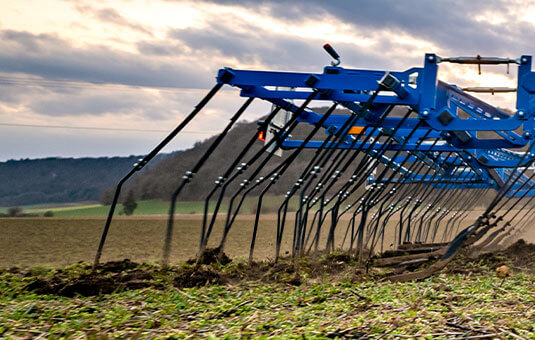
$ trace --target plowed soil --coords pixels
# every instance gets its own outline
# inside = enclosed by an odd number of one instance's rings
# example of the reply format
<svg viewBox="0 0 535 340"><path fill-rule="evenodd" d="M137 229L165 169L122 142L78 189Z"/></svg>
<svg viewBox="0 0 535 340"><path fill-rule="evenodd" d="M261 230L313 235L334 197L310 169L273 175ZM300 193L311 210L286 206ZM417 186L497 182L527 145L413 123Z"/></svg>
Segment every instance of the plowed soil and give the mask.
<svg viewBox="0 0 535 340"><path fill-rule="evenodd" d="M171 285L178 288L188 288L214 284L235 284L242 281L280 282L300 286L303 274L310 280L328 277L332 280L343 277L347 279L359 281L365 279L364 269L353 256L346 253L338 253L308 258L303 261L296 262L289 259L283 259L276 263L268 261L259 262L249 265L245 263L234 263L223 253L219 253L217 249L208 249L199 261L190 260L182 266L165 268L136 263L129 260L107 262L92 270L90 265L81 264L76 271L59 269L47 274L33 275L29 272L19 271L28 283L24 289L39 294L48 294L72 297L77 295L92 296L127 290L151 287L158 289ZM535 244L527 243L521 239L503 251L471 257L467 254L463 254L446 269L454 273L468 273L482 264L493 270L502 265L508 265L515 271L535 272ZM373 274L367 278L373 278Z"/></svg>

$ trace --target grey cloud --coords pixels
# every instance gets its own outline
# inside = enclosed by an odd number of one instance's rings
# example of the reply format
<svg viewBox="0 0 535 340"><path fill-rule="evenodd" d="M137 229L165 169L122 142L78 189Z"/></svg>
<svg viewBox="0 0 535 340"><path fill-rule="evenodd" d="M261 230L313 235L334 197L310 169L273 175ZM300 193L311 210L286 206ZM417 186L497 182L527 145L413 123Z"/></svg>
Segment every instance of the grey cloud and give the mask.
<svg viewBox="0 0 535 340"><path fill-rule="evenodd" d="M51 116L67 116L84 114L95 115L99 115L107 113L127 113L133 110L138 110L143 109L150 105L151 99L154 100L150 95L142 95L137 91L133 93L120 93L120 91L110 91L114 94L109 93L104 89L98 93L91 94L83 90L76 94L71 93L67 95L58 94L42 97L38 96L28 104L33 112L41 114Z"/></svg>
<svg viewBox="0 0 535 340"><path fill-rule="evenodd" d="M101 21L104 22L126 27L146 34L153 37L153 32L148 28L138 23L133 22L127 19L121 15L118 11L113 8L109 8L97 9L89 5L78 0L74 2L74 6L81 14L88 15L92 15Z"/></svg>
<svg viewBox="0 0 535 340"><path fill-rule="evenodd" d="M232 23L222 20L213 22L205 29L188 28L171 30L167 40L148 39L137 43L138 53L128 53L101 46L76 47L55 34L38 34L9 30L0 31L0 73L25 73L47 79L162 87L208 88L213 85L216 68L224 66L240 67L240 63L259 64L264 69L319 72L331 60L321 47L324 41L282 35L247 24L234 17ZM298 24L306 18L321 21L327 13L339 19L340 23L351 25L359 35L374 37L377 41L372 47L362 48L348 43L335 46L342 56L343 66L352 67L401 70L408 67L421 65L423 56L411 57L403 45L391 40L389 33L398 32L431 42L438 46L443 56L466 55L517 56L522 53L533 54L530 37L535 34L533 25L529 23L517 23L508 11L506 1L385 1L345 1L295 0L290 3L285 1L230 0L216 2L261 10L268 8L270 16ZM155 95L135 88L124 92L103 87L98 90L61 88L4 86L0 90L0 101L13 109L49 117L52 125L54 117L72 118L73 125L83 125L85 116L130 114L142 124L150 120L180 121L202 97L205 92L169 91ZM67 136L58 139L53 133L46 137L29 134L23 130L16 130L19 135L0 133L6 143L16 141L18 155L33 155L85 155L97 152L105 154L121 154L128 150L138 153L159 141L156 137L143 145L134 137L113 134L102 140L102 144L90 144L102 137L98 132L83 138ZM223 90L209 107L212 111L205 115L206 111L192 122L191 128L197 130L218 129L241 101L237 93ZM501 11L509 20L505 24L496 26L473 20L477 14L488 9ZM100 13L101 19L116 25L135 25L111 9ZM203 137L187 135L173 147L182 148ZM265 114L269 108L258 107L248 119ZM233 56L237 65L221 65L218 61ZM3 122L12 118L11 112L0 112ZM96 15L92 7L79 8L89 15ZM57 145L57 149L49 148L47 144ZM107 146L116 143L117 147L108 149ZM16 148L6 148L7 153Z"/></svg>
<svg viewBox="0 0 535 340"><path fill-rule="evenodd" d="M144 55L163 56L177 56L183 54L187 46L179 42L165 41L141 41L136 44L139 51L141 53Z"/></svg>
<svg viewBox="0 0 535 340"><path fill-rule="evenodd" d="M40 86L0 86L0 100L8 110L4 112L0 109L0 121L9 120L10 112L27 112L44 117L70 119L74 120L76 125L84 125L84 119L106 115L108 117L103 121L108 121L113 115L130 117L130 119L142 122L153 121L179 120L192 110L208 90L201 89L195 90L168 89L155 92L139 88L112 86L90 86L75 87L66 92L63 88L49 87L45 84ZM211 117L207 124L225 120L225 112L232 112L241 100L237 91L221 91L208 106L211 112L217 112L217 117ZM1 115L5 115L4 120Z"/></svg>
<svg viewBox="0 0 535 340"><path fill-rule="evenodd" d="M331 61L322 48L323 41L317 40L305 40L301 38L275 34L266 30L260 30L256 27L248 26L243 22L233 24L239 24L242 29L246 28L247 34L239 32L234 28L235 26L212 23L210 27L201 29L191 28L173 30L169 32L169 37L180 42L199 53L206 54L217 54L228 57L234 57L242 63L253 63L257 62L271 69L320 72L322 67ZM358 65L366 67L385 65L387 60L385 55L374 50L359 49L350 44L336 44L344 54L344 59L351 60Z"/></svg>
<svg viewBox="0 0 535 340"><path fill-rule="evenodd" d="M105 22L109 22L117 25L124 26L137 31L142 32L148 35L152 36L153 34L149 29L140 24L131 22L119 14L115 9L111 8L104 8L106 9L95 10L94 13L97 18Z"/></svg>
<svg viewBox="0 0 535 340"><path fill-rule="evenodd" d="M17 127L10 127L0 126L0 143L5 146L0 152L0 162L10 159L39 158L59 156L68 157L94 157L115 155L139 155L147 152L162 139L165 133L133 133L112 131L70 130ZM184 140L174 142L163 152L168 152L183 148L183 144L190 145L195 141L194 136L190 135Z"/></svg>
<svg viewBox="0 0 535 340"><path fill-rule="evenodd" d="M112 50L106 47L98 46L90 46L82 48L74 47L67 42L56 36L47 34L35 35L29 33L9 30L2 30L0 34L0 43L3 47L0 51L0 71L9 73L16 72L30 74L52 79L65 79L101 83L114 83L139 86L204 88L213 85L213 76L204 66L192 69L191 63L179 59L172 61L164 61L142 55Z"/></svg>
<svg viewBox="0 0 535 340"><path fill-rule="evenodd" d="M7 44L3 46L3 49L7 49L9 53L10 52L16 50L18 47L23 48L26 53L36 53L43 49L47 44L53 44L58 45L59 48L64 47L64 43L53 34L46 34L46 33L35 35L28 32L20 31L8 30L4 30L0 32L0 38Z"/></svg>
<svg viewBox="0 0 535 340"><path fill-rule="evenodd" d="M0 75L0 102L10 105L25 105L27 99L33 97L42 96L40 95L45 95L50 92L44 88L35 86L24 86L23 88L20 82L14 82L2 79Z"/></svg>
<svg viewBox="0 0 535 340"><path fill-rule="evenodd" d="M473 1L455 0L438 2L414 0L400 1L381 0L371 1L361 1L343 0L333 1L311 0L297 0L290 3L284 1L268 0L255 1L251 0L214 0L213 2L229 5L248 7L269 8L271 16L299 22L305 18L321 20L327 13L339 19L341 23L352 25L358 31L388 30L394 32L404 32L413 37L423 39L434 43L445 53L453 53L497 55L518 55L532 50L527 37L535 33L535 28L532 24L517 23L517 19L509 11L510 2L503 0L477 0ZM475 17L486 10L499 12L507 18L507 24L494 26L484 22L476 22Z"/></svg>
<svg viewBox="0 0 535 340"><path fill-rule="evenodd" d="M150 127L171 131L193 108L205 94L206 90L192 90L182 91L166 90L156 94L133 88L126 92L105 88L86 90L80 89L68 95L54 92L54 89L30 88L17 88L19 98L11 107L40 116L49 125L99 126L144 128L148 122L160 119L159 123ZM151 133L57 129L36 129L21 127L0 127L0 139L4 145L13 145L0 150L0 160L24 157L103 155L142 154L148 151L164 137L166 133ZM181 133L166 150L170 151L189 147L196 141L208 138L213 131L219 131L227 123L229 118L245 99L240 98L237 90L227 89L220 92L196 118L188 126L184 131L207 131L207 133ZM246 115L247 119L256 119L267 112L271 106L256 100ZM12 111L4 112L0 111L0 121L11 122ZM95 120L94 116L111 113L102 120ZM129 121L116 117L120 114L128 114Z"/></svg>
<svg viewBox="0 0 535 340"><path fill-rule="evenodd" d="M180 90L166 90L155 92L148 92L138 88L129 88L110 86L97 86L99 87L76 88L69 93L57 92L55 88L40 88L39 92L31 88L19 88L18 104L24 106L27 110L40 115L52 117L68 117L114 115L127 115L141 121L154 121L178 118L188 113L207 90L184 91Z"/></svg>

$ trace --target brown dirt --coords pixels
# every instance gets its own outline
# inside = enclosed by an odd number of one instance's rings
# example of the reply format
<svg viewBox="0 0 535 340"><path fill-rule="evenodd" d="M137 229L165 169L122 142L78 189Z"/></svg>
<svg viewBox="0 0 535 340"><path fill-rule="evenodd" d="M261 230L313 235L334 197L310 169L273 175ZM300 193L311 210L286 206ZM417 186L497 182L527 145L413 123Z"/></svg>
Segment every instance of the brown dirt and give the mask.
<svg viewBox="0 0 535 340"><path fill-rule="evenodd" d="M62 269L56 271L51 275L33 275L31 271L9 270L22 276L29 282L25 288L38 294L50 294L70 297L78 295L93 296L112 293L118 291L151 287L159 289L164 288L165 284L158 282L155 277L167 277L175 288L188 288L214 284L237 284L245 281L276 282L297 285L303 284L303 274L309 280L324 279L337 280L342 277L353 280L361 280L365 278L363 265L352 255L342 252L314 256L295 261L289 258L282 258L276 263L269 261L256 262L250 265L243 262L234 263L223 253L216 249L207 249L205 256L199 261L177 267L171 267L166 270L136 263L129 260L107 262L99 266L95 271L91 272L89 264L82 268L82 273L77 275ZM520 240L503 251L472 256L466 250L447 267L450 273L466 273L486 270L480 264L492 270L506 264L516 271L535 272L535 245Z"/></svg>
<svg viewBox="0 0 535 340"><path fill-rule="evenodd" d="M223 252L221 252L220 248L206 248L197 259L191 259L187 261L188 264L192 264L196 263L198 265L202 264L207 265L215 263L219 263L225 265L233 261Z"/></svg>
<svg viewBox="0 0 535 340"><path fill-rule="evenodd" d="M189 267L183 270L179 271L177 276L173 280L173 285L178 288L189 288L207 285L210 284L224 284L228 282L228 278L224 275L212 267L208 266L203 268L195 267Z"/></svg>
<svg viewBox="0 0 535 340"><path fill-rule="evenodd" d="M535 273L535 244L531 243L527 243L524 239L520 239L504 250L496 252L480 254L476 259L477 261L481 261L493 269L505 264L509 264L513 268L519 271L523 271L531 273Z"/></svg>
<svg viewBox="0 0 535 340"><path fill-rule="evenodd" d="M63 270L59 270L49 277L26 275L30 281L24 288L29 291L33 291L39 294L48 294L72 297L77 295L86 296L94 296L104 294L108 294L116 291L145 288L150 287L159 288L161 285L153 281L153 274L151 270L142 268L138 263L126 259L122 261L114 261L103 264L94 271L90 272L84 272L75 277ZM88 264L84 269L89 271L90 267Z"/></svg>
<svg viewBox="0 0 535 340"><path fill-rule="evenodd" d="M277 282L295 285L299 285L303 282L302 277L303 272L311 279L322 278L326 274L336 276L342 272L354 269L354 258L348 254L340 253L312 257L302 261L297 262L289 258L284 258L276 263L269 261L256 262L251 265L242 262L230 264L230 259L223 253L209 249L205 258L198 262L193 261L178 267L170 267L164 270L158 267L144 266L126 259L122 261L114 261L102 264L93 272L88 264L81 267L81 272L75 272L59 269L51 274L34 274L30 271L19 270L18 274L24 277L28 282L24 290L33 291L39 294L47 294L71 297L78 295L85 296L94 296L127 290L151 287L156 288L163 288L164 284L156 282L155 277L167 277L175 288L186 288L197 287L212 284L237 284L244 281L259 281L269 283ZM226 259L223 264L219 259Z"/></svg>
<svg viewBox="0 0 535 340"><path fill-rule="evenodd" d="M258 281L268 283L284 283L294 285L299 285L303 283L303 273L310 280L324 279L327 274L329 279L336 280L342 275L347 274L360 277L363 271L362 265L357 263L354 255L339 251L329 254L320 253L298 260L287 257L280 258L278 262L268 261L253 262L250 266L244 262L233 263L229 266L224 266L220 259L227 259L227 264L232 261L223 253L218 253L216 249L211 249L206 253L209 260L205 259L197 262L190 260L189 263L196 267L183 267L176 271L176 276L173 281L173 285L178 288L185 287L201 286L209 283L216 284L236 284L246 281ZM210 255L217 254L217 256Z"/></svg>
<svg viewBox="0 0 535 340"><path fill-rule="evenodd" d="M0 237L0 268L43 266L51 268L61 267L82 261L91 262L94 258L105 221L103 218L72 218L10 219L0 218L0 228L3 232L3 237ZM129 218L122 218L114 220L109 232L102 256L102 262L117 261L127 258L140 263L161 263L167 224L166 218L133 216ZM185 262L198 252L198 248L203 218L199 215L185 216L176 216L170 257L172 265L178 265ZM249 248L255 216L247 215L239 215L229 234L224 252L232 259L247 259L249 255ZM254 256L255 262L275 257L276 215L263 215L259 225ZM217 219L208 245L211 249L219 246L224 226L224 219ZM288 229L282 238L281 254L291 251L293 233ZM342 241L343 231L336 235L337 246ZM328 230L320 238L320 245L324 244ZM288 225L294 225L291 220Z"/></svg>
<svg viewBox="0 0 535 340"><path fill-rule="evenodd" d="M82 261L87 262L93 261L105 221L103 217L58 218L30 218L18 219L0 218L0 228L3 232L0 242L0 268L42 266L56 268ZM166 216L125 216L114 219L102 256L102 261L116 261L128 258L140 263L159 263L162 258L162 249L167 226ZM170 258L174 266L183 263L197 253L202 226L203 216L198 214L176 216ZM228 237L224 252L232 259L248 259L252 231L255 215L239 215ZM275 257L276 214L262 214L259 226L254 256L255 262ZM215 223L208 247L218 247L224 226L224 216L220 216ZM383 250L391 249L394 242L393 231L399 220L399 216L395 215L389 221ZM291 251L293 234L289 228L282 237L281 255ZM348 220L344 217L335 233L335 247L340 247ZM463 222L463 226L470 225L482 212L476 210ZM329 228L323 228L320 240L320 248L324 247ZM523 235L524 239L535 243L535 233ZM292 225L292 221L288 220L288 225Z"/></svg>

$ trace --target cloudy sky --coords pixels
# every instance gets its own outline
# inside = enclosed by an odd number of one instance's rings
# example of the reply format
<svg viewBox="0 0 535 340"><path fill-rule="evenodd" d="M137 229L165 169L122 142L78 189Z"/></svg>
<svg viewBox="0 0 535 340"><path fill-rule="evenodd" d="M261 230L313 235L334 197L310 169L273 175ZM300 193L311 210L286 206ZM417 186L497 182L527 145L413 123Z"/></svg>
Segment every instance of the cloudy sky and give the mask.
<svg viewBox="0 0 535 340"><path fill-rule="evenodd" d="M399 70L421 65L424 53L433 52L443 56L490 56L517 57L523 54L535 54L532 38L535 34L535 2L509 0L405 1L298 0L288 1L231 0L227 1L93 0L0 0L0 160L55 156L70 157L144 154L180 122L213 84L217 70L225 66L246 69L320 72L330 59L320 46L329 41L340 53L345 67ZM227 89L207 108L167 150L186 148L220 130L242 101L235 90ZM439 78L459 85L482 86L515 86L514 69L508 76L504 66L484 68L484 75L478 76L476 66L454 67L441 66ZM487 100L503 107L514 108L514 96L497 95ZM267 112L269 105L256 103L245 118L251 121Z"/></svg>

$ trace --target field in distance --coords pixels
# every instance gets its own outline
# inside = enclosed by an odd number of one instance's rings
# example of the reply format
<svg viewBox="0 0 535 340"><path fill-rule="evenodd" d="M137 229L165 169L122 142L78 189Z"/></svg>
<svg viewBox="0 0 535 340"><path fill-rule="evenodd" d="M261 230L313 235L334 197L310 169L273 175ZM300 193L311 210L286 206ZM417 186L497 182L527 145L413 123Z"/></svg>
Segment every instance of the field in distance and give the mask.
<svg viewBox="0 0 535 340"><path fill-rule="evenodd" d="M58 217L93 217L105 216L109 213L110 206L93 203L85 203L80 204L44 204L25 206L21 206L24 213L31 214L36 214L42 217L45 212L49 211L53 212L53 216ZM167 214L169 207L169 202L159 200L138 201L138 206L134 212L134 215L152 215ZM197 213L202 211L203 207L201 202L181 202L177 208L177 213ZM116 209L115 215L121 214L123 207L120 203ZM8 209L7 207L1 207L0 213L6 213Z"/></svg>
<svg viewBox="0 0 535 340"><path fill-rule="evenodd" d="M100 217L107 216L110 206L93 203L84 203L80 204L72 203L67 204L44 204L21 206L23 213L34 214L41 216L48 211L53 212L53 217ZM136 202L138 205L133 215L164 215L168 214L169 208L169 202L160 200L148 200ZM199 214L204 212L204 202L198 201L180 201L176 206L176 214ZM279 197L265 197L263 201L263 212L276 212L282 199ZM245 214L253 214L256 210L256 200L246 199L240 211ZM220 212L225 212L228 207L228 199L224 199L220 208ZM123 207L121 203L116 207L115 215L121 215ZM292 199L289 210L295 210L296 205L296 201ZM0 207L0 213L7 213L9 207ZM215 204L211 201L209 211L212 212Z"/></svg>

